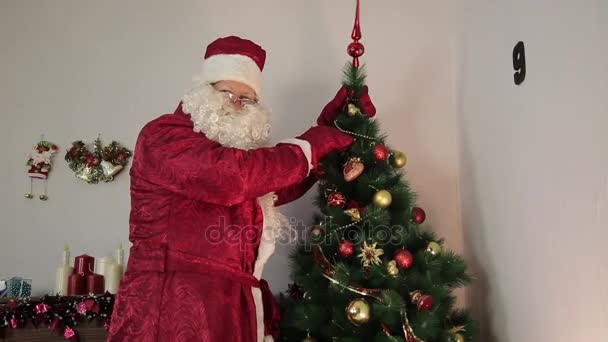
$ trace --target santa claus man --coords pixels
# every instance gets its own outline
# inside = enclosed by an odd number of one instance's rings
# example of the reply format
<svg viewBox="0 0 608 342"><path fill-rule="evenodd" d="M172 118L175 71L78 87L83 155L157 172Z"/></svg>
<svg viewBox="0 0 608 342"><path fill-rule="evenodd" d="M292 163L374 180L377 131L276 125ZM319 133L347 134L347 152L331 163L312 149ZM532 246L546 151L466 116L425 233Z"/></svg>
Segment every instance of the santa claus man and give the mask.
<svg viewBox="0 0 608 342"><path fill-rule="evenodd" d="M254 342L271 341L278 335L279 312L267 284L261 277L264 266L274 249L274 240L283 220L274 207L297 199L313 185L319 159L330 152L346 150L354 140L326 123L332 123L336 104L343 103L344 89L323 112L316 125L297 138L285 140L273 147L266 147L269 137L268 111L259 103L262 71L266 53L261 47L251 41L232 36L216 40L207 47L201 76L194 88L184 96L174 113L161 116L146 125L138 137L131 171L130 258L117 296L110 326L108 341L157 341Z"/></svg>

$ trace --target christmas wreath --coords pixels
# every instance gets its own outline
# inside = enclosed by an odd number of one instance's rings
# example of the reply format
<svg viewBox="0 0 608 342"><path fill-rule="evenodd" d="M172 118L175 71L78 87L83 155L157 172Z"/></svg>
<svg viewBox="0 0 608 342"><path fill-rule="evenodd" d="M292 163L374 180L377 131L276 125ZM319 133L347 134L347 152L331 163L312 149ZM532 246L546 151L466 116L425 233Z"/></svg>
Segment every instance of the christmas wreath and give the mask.
<svg viewBox="0 0 608 342"><path fill-rule="evenodd" d="M74 171L77 177L84 180L88 183L95 184L101 181L108 182L113 181L115 176L124 168L132 154L130 150L121 146L118 142L112 141L108 146L102 146L100 138L96 138L93 152L88 150L85 143L79 140L72 143L72 147L66 152L65 158L71 170Z"/></svg>

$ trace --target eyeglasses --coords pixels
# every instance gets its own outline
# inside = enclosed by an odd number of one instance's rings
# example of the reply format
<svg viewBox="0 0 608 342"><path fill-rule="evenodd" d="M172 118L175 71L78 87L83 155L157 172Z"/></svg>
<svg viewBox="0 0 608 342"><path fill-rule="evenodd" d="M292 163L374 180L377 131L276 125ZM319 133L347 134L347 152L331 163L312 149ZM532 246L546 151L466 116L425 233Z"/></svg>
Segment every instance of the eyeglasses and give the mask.
<svg viewBox="0 0 608 342"><path fill-rule="evenodd" d="M221 93L228 97L229 100L233 103L240 102L241 105L254 105L258 103L258 99L253 99L243 96L239 97L227 90L219 90Z"/></svg>

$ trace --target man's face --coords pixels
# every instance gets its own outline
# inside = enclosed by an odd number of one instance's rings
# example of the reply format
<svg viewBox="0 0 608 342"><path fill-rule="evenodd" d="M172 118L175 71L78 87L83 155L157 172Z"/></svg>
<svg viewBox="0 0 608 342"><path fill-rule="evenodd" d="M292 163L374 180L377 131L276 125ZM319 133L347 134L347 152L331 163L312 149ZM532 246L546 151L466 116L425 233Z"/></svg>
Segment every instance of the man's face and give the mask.
<svg viewBox="0 0 608 342"><path fill-rule="evenodd" d="M249 86L243 83L236 81L226 80L222 80L217 82L212 85L218 91L224 94L230 101L229 101L237 112L242 109L244 105L253 104L257 104L257 97L255 91Z"/></svg>

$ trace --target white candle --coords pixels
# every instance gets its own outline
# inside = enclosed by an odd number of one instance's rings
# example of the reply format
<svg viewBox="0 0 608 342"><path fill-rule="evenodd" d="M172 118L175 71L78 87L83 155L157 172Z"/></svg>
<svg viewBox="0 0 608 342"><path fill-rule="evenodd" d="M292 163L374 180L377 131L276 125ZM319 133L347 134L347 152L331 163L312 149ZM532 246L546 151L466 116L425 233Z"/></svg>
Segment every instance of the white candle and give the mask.
<svg viewBox="0 0 608 342"><path fill-rule="evenodd" d="M117 264L122 265L124 264L124 253L123 246L121 242L120 241L117 249L117 253L116 260Z"/></svg>
<svg viewBox="0 0 608 342"><path fill-rule="evenodd" d="M106 289L105 290L113 294L116 294L118 290L122 276L122 265L114 263L107 264L105 280Z"/></svg>
<svg viewBox="0 0 608 342"><path fill-rule="evenodd" d="M66 243L64 246L63 257L62 261L62 265L68 265L69 267L70 261L70 253L68 244Z"/></svg>
<svg viewBox="0 0 608 342"><path fill-rule="evenodd" d="M114 263L114 258L112 257L103 257L97 260L97 262L96 273L100 274L104 276L104 291L107 289L109 284L108 281L107 272L108 274L108 268L110 264Z"/></svg>
<svg viewBox="0 0 608 342"><path fill-rule="evenodd" d="M68 289L68 281L69 277L73 272L73 267L69 266L70 260L70 254L68 245L65 243L62 259L62 263L56 268L55 293L63 296L67 295Z"/></svg>

